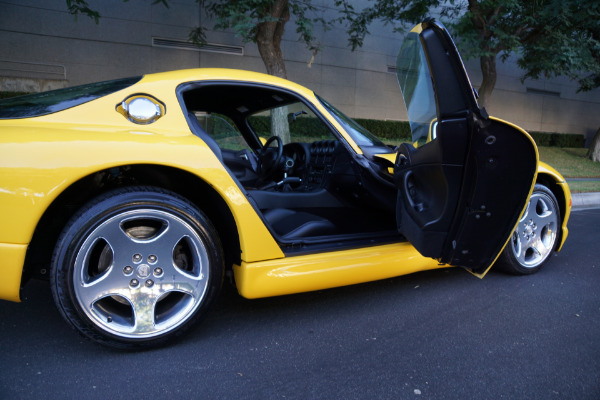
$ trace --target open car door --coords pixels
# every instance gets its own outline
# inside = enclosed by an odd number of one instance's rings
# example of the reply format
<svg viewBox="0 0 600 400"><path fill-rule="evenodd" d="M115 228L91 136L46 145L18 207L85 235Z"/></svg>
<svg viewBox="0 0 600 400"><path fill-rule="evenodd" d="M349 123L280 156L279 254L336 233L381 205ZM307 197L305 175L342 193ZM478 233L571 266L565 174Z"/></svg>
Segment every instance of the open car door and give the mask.
<svg viewBox="0 0 600 400"><path fill-rule="evenodd" d="M442 24L433 20L418 25L407 36L397 58L397 75L407 109L414 143L400 145L394 169L394 179L398 189L397 210L398 229L422 255L437 259L442 263L464 267L481 276L487 272L507 243L526 206L536 179L538 158L537 149L531 137L518 127L488 116L484 109L478 107L476 96L454 42Z"/></svg>

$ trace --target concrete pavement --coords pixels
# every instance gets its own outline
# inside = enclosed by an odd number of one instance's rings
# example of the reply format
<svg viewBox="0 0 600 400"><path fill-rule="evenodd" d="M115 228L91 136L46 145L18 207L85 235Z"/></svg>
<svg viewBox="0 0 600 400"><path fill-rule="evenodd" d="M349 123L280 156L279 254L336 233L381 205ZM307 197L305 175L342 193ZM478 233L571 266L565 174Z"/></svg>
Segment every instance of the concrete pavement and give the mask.
<svg viewBox="0 0 600 400"><path fill-rule="evenodd" d="M572 209L596 208L600 207L600 192L594 192L590 193L576 193L572 194Z"/></svg>

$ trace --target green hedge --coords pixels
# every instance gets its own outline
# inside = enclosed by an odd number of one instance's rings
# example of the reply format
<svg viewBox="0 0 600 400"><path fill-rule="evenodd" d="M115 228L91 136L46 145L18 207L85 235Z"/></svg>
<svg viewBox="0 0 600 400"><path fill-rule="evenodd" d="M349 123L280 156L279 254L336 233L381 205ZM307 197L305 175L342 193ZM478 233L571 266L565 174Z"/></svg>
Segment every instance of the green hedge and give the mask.
<svg viewBox="0 0 600 400"><path fill-rule="evenodd" d="M289 125L291 133L294 135L317 139L324 138L329 138L331 134L324 123L320 119L307 117L302 117L297 119ZM268 137L271 135L271 118L267 116L250 116L248 120L253 129L259 136Z"/></svg>
<svg viewBox="0 0 600 400"><path fill-rule="evenodd" d="M8 98L13 97L24 95L29 93L27 92L16 92L4 91L0 91L0 99Z"/></svg>
<svg viewBox="0 0 600 400"><path fill-rule="evenodd" d="M406 121L388 121L365 119L357 119L354 120L380 138L398 141L410 141L411 137L410 124ZM580 148L585 147L585 136L580 134L560 133L529 131L538 146L557 147Z"/></svg>
<svg viewBox="0 0 600 400"><path fill-rule="evenodd" d="M410 124L406 121L386 121L356 118L355 121L378 137L383 139L411 141L411 137ZM319 120L315 118L305 118L299 118L290 125L290 129L294 132L302 133L303 136L310 137L317 137L328 136L324 129L324 124ZM269 136L270 126L270 118L265 116L254 116L249 118L250 124L259 135Z"/></svg>
<svg viewBox="0 0 600 400"><path fill-rule="evenodd" d="M555 147L580 148L585 147L585 139L584 135L578 134L560 133L542 132L530 131L529 133L533 138L538 146Z"/></svg>
<svg viewBox="0 0 600 400"><path fill-rule="evenodd" d="M397 142L406 141L411 141L411 135L410 126L407 121L386 121L380 120L356 118L355 121L380 138ZM577 134L529 131L538 146L557 147L582 148L585 146L585 135ZM298 118L292 125L292 129L298 132L302 132L304 136L317 138L326 135L323 131L323 124L319 120L312 118ZM266 136L270 136L270 118L263 116L250 117L250 122L258 133ZM0 99L28 94L24 92L4 92L0 91Z"/></svg>
<svg viewBox="0 0 600 400"><path fill-rule="evenodd" d="M380 138L401 141L401 140L410 141L411 137L410 124L406 121L388 121L365 119L356 119L354 120ZM533 138L538 146L578 148L583 148L585 145L585 136L580 134L561 133L543 132L531 131L530 134Z"/></svg>
<svg viewBox="0 0 600 400"><path fill-rule="evenodd" d="M388 139L398 141L411 141L412 138L409 121L404 121L378 120L357 118L354 120L376 136L382 139Z"/></svg>

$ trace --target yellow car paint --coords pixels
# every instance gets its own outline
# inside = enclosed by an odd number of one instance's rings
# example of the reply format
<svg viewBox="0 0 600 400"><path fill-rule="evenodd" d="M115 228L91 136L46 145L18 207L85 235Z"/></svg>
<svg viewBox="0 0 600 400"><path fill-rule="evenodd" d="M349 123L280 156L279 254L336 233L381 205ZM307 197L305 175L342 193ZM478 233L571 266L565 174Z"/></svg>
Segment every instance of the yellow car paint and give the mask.
<svg viewBox="0 0 600 400"><path fill-rule="evenodd" d="M441 267L436 261L422 257L410 244L405 242L380 246L307 255L286 256L244 194L206 144L191 133L178 100L176 90L180 84L205 80L251 82L280 87L300 95L321 113L347 142L356 154L363 154L359 147L337 121L321 104L312 91L294 83L268 75L240 70L194 69L147 75L130 87L67 110L35 118L0 120L2 139L0 146L0 249L1 267L0 298L18 301L26 249L43 214L57 197L74 183L100 170L133 164L153 164L185 171L208 183L222 197L233 214L240 239L241 265L233 267L238 289L243 296L251 298L315 290L386 278ZM163 116L152 124L137 126L116 110L122 102L131 95L147 93L166 105ZM570 197L567 185L557 172L544 165L540 165L540 172L552 177L565 191L568 205ZM396 154L383 154L377 156L394 164ZM563 243L567 233L566 224L568 212L563 223Z"/></svg>
<svg viewBox="0 0 600 400"><path fill-rule="evenodd" d="M343 286L393 277L431 269L449 267L445 265L441 265L432 259L423 257L407 242L399 243L348 250L306 255L293 256L278 260L265 261L253 263L244 263L240 266L234 266L235 281L240 294L247 298L258 298L310 291Z"/></svg>
<svg viewBox="0 0 600 400"><path fill-rule="evenodd" d="M12 244L0 243L0 260L3 260L0 264L0 275L3 277L0 280L0 299L3 299L18 302L20 301L20 291L23 268L27 249L27 245Z"/></svg>
<svg viewBox="0 0 600 400"><path fill-rule="evenodd" d="M192 173L213 186L226 201L234 214L242 243L242 255L245 260L252 261L281 257L283 253L246 198L209 148L199 139L191 134L166 141L159 135L149 132L143 134L139 131L112 132L108 129L102 133L102 140L75 140L86 136L86 131L65 128L29 134L20 130L10 130L7 135L15 134L10 143L2 145L2 159L0 163L0 170L5 171L0 178L0 204L5 205L0 212L0 243L16 243L25 244L30 241L37 223L46 209L58 195L75 182L97 171L124 165L149 164L168 166ZM67 147L74 155L62 155L61 150ZM53 139L45 141L36 140L38 136ZM17 164L19 168L7 169ZM23 202L23 196L29 200Z"/></svg>
<svg viewBox="0 0 600 400"><path fill-rule="evenodd" d="M195 81L198 77L179 71L155 76L149 75L137 84L109 95L64 111L35 118L0 120L3 141L0 145L0 235L0 243L4 245L28 245L42 215L57 197L73 183L97 171L125 165L148 164L167 166L189 172L209 183L227 203L235 219L240 240L242 260L250 262L283 257L283 252L244 195L205 143L191 133L180 107L167 108L164 117L149 125L137 125L129 121L115 109L121 101L134 93L149 92L166 104L178 104L175 91L183 76ZM3 263L3 275L20 276L24 264L15 257L5 257ZM9 280L0 289L0 298L14 299L15 289L18 293L20 281L11 291L7 287ZM240 71L239 75L250 79L257 74ZM165 81L160 79L160 75L173 78ZM203 72L200 76L215 76Z"/></svg>

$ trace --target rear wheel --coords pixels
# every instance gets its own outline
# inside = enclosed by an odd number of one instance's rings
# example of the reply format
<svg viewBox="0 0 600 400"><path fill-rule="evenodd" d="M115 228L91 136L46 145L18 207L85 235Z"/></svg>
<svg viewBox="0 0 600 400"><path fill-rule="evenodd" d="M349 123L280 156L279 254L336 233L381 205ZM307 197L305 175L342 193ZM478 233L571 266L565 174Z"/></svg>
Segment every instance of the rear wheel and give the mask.
<svg viewBox="0 0 600 400"><path fill-rule="evenodd" d="M555 196L548 188L540 184L536 184L525 212L503 253L498 261L498 266L503 270L510 273L520 275L531 274L537 272L548 262L556 247L561 218L560 213Z"/></svg>
<svg viewBox="0 0 600 400"><path fill-rule="evenodd" d="M97 198L74 215L59 238L52 260L51 285L55 301L61 313L74 328L86 337L106 345L123 348L144 348L158 345L182 334L204 313L218 295L223 280L223 259L221 247L216 230L206 216L189 201L171 192L151 187L121 188Z"/></svg>

